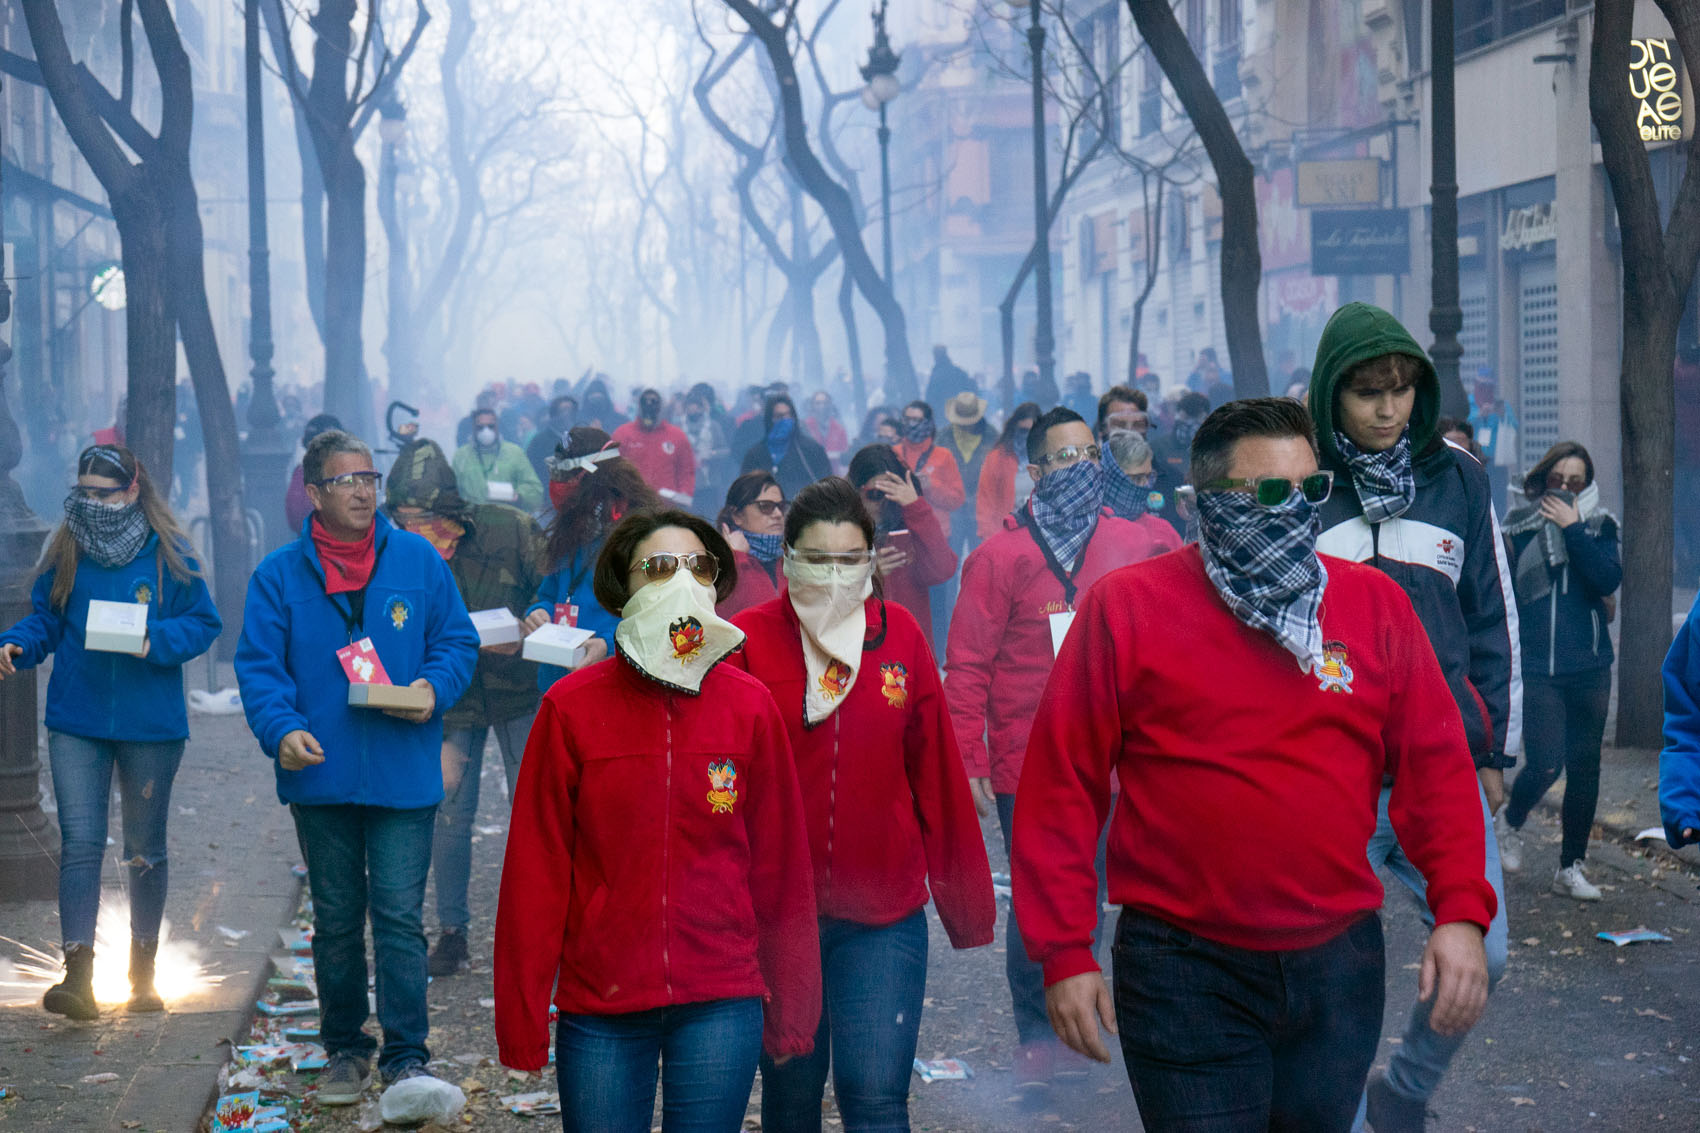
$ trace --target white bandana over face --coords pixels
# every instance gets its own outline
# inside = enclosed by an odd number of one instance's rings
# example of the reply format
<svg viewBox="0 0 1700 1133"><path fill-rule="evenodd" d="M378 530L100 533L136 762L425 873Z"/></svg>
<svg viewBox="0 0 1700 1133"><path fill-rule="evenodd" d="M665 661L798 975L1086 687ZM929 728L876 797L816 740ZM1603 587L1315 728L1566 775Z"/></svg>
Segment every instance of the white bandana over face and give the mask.
<svg viewBox="0 0 1700 1133"><path fill-rule="evenodd" d="M790 602L800 621L806 676L804 703L804 726L813 727L828 718L846 699L859 673L866 630L865 600L872 594L873 564L814 564L797 561L788 551L783 561Z"/></svg>
<svg viewBox="0 0 1700 1133"><path fill-rule="evenodd" d="M708 671L744 642L745 633L715 613L715 589L699 582L683 566L669 578L642 586L627 602L615 633L616 651L644 675L668 687L692 695L698 694Z"/></svg>

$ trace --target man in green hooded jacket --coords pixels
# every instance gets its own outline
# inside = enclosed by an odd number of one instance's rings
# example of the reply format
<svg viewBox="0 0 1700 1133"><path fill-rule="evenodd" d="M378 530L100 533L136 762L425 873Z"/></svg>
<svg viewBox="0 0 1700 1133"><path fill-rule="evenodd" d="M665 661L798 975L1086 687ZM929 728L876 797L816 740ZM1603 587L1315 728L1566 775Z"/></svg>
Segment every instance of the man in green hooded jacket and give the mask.
<svg viewBox="0 0 1700 1133"><path fill-rule="evenodd" d="M1323 467L1335 473L1334 492L1322 508L1318 552L1379 567L1402 586L1422 622L1458 708L1483 792L1483 818L1487 831L1484 875L1495 888L1499 909L1484 940L1490 984L1497 983L1506 963L1508 934L1502 873L1491 817L1504 802L1503 772L1521 744L1521 681L1516 608L1487 473L1474 457L1439 436L1440 385L1430 358L1392 314L1366 303L1348 303L1333 314L1319 342L1308 397ZM1426 1105L1466 1036L1441 1036L1428 1026L1429 1003L1418 1002L1385 1074L1371 1080L1367 1093L1368 1121L1378 1133L1422 1130ZM1401 850L1388 818L1389 784L1384 783L1377 829L1367 850L1375 867L1387 867L1422 900L1425 882Z"/></svg>
<svg viewBox="0 0 1700 1133"><path fill-rule="evenodd" d="M428 960L432 977L452 975L465 965L468 955L466 935L470 920L467 898L471 864L471 825L477 814L484 748L489 731L494 730L502 756L510 799L531 725L540 701L534 664L522 659L520 643L482 647L469 690L445 713L442 758L445 798L438 810L432 862L441 935ZM535 519L514 507L496 503L468 504L460 497L454 470L436 443L420 439L404 447L390 473L385 504L393 522L428 539L446 559L469 612L504 608L521 617L541 581L542 534Z"/></svg>

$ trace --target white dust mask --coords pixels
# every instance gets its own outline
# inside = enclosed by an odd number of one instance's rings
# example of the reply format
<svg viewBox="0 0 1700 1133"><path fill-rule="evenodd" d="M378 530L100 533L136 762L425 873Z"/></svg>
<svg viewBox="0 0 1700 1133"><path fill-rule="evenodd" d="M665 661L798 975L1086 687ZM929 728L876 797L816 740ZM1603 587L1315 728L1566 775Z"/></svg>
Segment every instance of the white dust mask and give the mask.
<svg viewBox="0 0 1700 1133"><path fill-rule="evenodd" d="M859 672L866 629L865 602L872 592L873 561L856 564L819 564L800 562L788 552L782 563L787 580L789 600L800 622L806 674L804 725L812 727L830 716L848 695Z"/></svg>
<svg viewBox="0 0 1700 1133"><path fill-rule="evenodd" d="M627 602L614 636L619 654L645 675L662 684L693 695L697 694L708 671L744 642L745 633L715 613L715 588L702 584L682 565L671 577L642 586Z"/></svg>

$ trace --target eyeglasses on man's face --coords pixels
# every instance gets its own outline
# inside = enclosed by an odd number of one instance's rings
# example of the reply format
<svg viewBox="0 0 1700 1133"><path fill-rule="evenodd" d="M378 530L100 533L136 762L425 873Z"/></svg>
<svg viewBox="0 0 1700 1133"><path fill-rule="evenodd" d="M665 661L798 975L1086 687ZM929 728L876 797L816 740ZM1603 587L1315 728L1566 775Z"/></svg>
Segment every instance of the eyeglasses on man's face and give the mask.
<svg viewBox="0 0 1700 1133"><path fill-rule="evenodd" d="M1088 445L1071 445L1062 447L1040 456L1036 463L1040 468L1058 469L1070 466L1085 460L1097 463L1101 460L1101 448L1096 444Z"/></svg>
<svg viewBox="0 0 1700 1133"><path fill-rule="evenodd" d="M1188 487L1183 494L1194 500L1200 495L1213 492L1239 492L1251 494L1260 506L1271 508L1282 506L1292 500L1296 493L1311 504L1319 504L1327 500L1331 494L1333 479L1332 471L1320 471L1297 480L1285 477L1270 477L1235 479L1222 479Z"/></svg>
<svg viewBox="0 0 1700 1133"><path fill-rule="evenodd" d="M325 478L315 481L314 486L324 489L332 489L343 492L353 492L359 490L369 490L376 492L381 485L383 478L381 473L369 470L345 473L337 476Z"/></svg>

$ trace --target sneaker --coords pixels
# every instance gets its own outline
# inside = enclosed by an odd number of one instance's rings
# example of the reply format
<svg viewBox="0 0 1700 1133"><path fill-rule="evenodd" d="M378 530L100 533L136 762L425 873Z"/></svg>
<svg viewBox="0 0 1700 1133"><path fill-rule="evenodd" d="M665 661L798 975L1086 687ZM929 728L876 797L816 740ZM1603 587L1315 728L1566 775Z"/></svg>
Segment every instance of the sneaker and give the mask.
<svg viewBox="0 0 1700 1133"><path fill-rule="evenodd" d="M1423 1133L1426 1117L1426 1104L1422 1100L1409 1098L1394 1091L1388 1083L1384 1074L1376 1074L1368 1081L1366 1091L1366 1123L1376 1133Z"/></svg>
<svg viewBox="0 0 1700 1133"><path fill-rule="evenodd" d="M1602 897L1602 891L1587 880L1582 871L1580 861L1555 872L1552 888L1554 893L1582 901L1599 901Z"/></svg>
<svg viewBox="0 0 1700 1133"><path fill-rule="evenodd" d="M1049 1088L1055 1075L1056 1059L1056 1045L1048 1040L1021 1044L1017 1053L1015 1068L1017 1089L1032 1090Z"/></svg>
<svg viewBox="0 0 1700 1133"><path fill-rule="evenodd" d="M409 1060L389 1070L382 1072L382 1080L386 1089L399 1082L413 1078L431 1076L424 1063L417 1060Z"/></svg>
<svg viewBox="0 0 1700 1133"><path fill-rule="evenodd" d="M1494 818L1494 829L1498 842L1501 866L1504 873L1517 873L1521 871L1522 861L1523 842L1520 832L1509 824L1504 808Z"/></svg>
<svg viewBox="0 0 1700 1133"><path fill-rule="evenodd" d="M443 930L437 944L428 957L428 972L431 977L438 978L456 974L468 965L468 951L465 932L457 930Z"/></svg>
<svg viewBox="0 0 1700 1133"><path fill-rule="evenodd" d="M331 1056L324 1070L320 1072L317 1084L317 1100L320 1105L331 1106L343 1106L357 1103L366 1089L372 1084L367 1059L347 1053L340 1053Z"/></svg>

